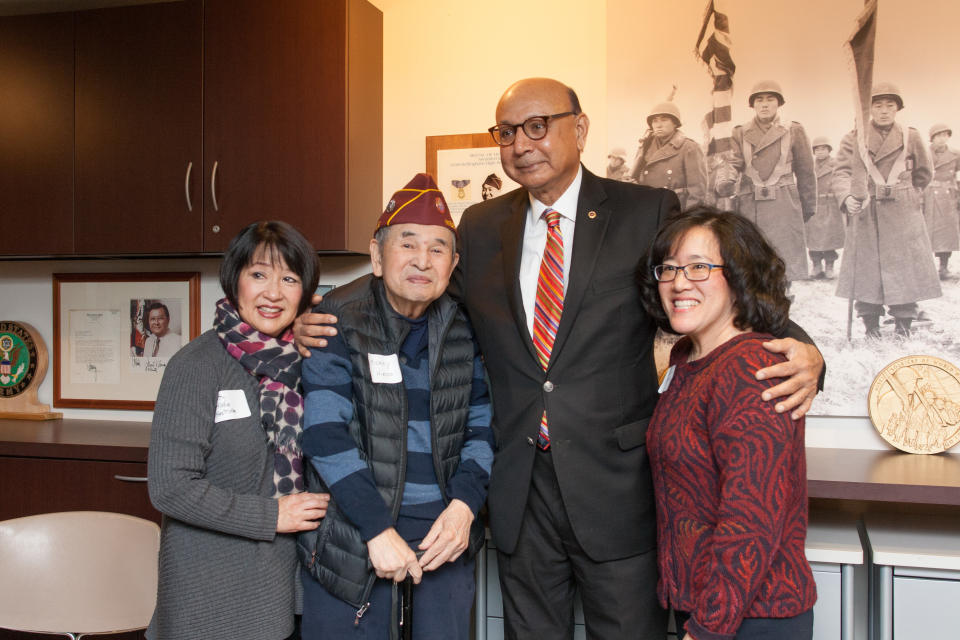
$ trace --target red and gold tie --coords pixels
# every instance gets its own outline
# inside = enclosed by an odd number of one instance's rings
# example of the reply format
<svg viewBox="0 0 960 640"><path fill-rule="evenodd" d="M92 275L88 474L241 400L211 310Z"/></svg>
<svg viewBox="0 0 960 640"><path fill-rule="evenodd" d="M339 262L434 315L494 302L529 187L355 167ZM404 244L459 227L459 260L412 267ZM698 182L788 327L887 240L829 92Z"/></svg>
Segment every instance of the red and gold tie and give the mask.
<svg viewBox="0 0 960 640"><path fill-rule="evenodd" d="M563 308L564 291L563 284L563 272L564 264L562 235L559 225L560 214L556 211L548 208L543 214L548 226L546 243L539 272L535 303L533 329L533 342L542 368L546 370L549 362ZM550 442L546 411L544 409L539 430L537 445L544 450L549 448Z"/></svg>

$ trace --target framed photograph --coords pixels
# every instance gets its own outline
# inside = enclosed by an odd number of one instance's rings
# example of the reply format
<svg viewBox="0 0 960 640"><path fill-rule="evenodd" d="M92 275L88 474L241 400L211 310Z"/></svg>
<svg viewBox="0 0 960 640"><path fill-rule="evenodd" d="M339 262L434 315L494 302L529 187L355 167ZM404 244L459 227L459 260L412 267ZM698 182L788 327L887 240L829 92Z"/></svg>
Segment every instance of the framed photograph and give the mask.
<svg viewBox="0 0 960 640"><path fill-rule="evenodd" d="M54 407L152 410L167 362L182 346L199 334L200 314L199 272L158 272L154 273L82 273L53 275L54 342L53 347Z"/></svg>
<svg viewBox="0 0 960 640"><path fill-rule="evenodd" d="M455 223L459 223L462 213L468 206L507 192L519 186L505 175L500 162L499 149L488 132L426 137L426 163L427 173L434 177L448 204Z"/></svg>

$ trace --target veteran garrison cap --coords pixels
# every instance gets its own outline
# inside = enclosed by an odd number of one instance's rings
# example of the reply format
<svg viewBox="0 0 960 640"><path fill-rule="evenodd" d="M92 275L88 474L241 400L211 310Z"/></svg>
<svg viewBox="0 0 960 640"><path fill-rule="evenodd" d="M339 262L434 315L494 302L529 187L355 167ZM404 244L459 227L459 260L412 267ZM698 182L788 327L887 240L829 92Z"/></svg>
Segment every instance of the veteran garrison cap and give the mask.
<svg viewBox="0 0 960 640"><path fill-rule="evenodd" d="M425 173L418 173L406 186L393 194L378 222L374 232L383 227L401 224L415 224L440 226L448 228L456 234L456 228L444 197L431 176Z"/></svg>
<svg viewBox="0 0 960 640"><path fill-rule="evenodd" d="M486 185L490 185L499 190L502 188L502 181L496 173L492 173L488 175L482 184L482 186Z"/></svg>

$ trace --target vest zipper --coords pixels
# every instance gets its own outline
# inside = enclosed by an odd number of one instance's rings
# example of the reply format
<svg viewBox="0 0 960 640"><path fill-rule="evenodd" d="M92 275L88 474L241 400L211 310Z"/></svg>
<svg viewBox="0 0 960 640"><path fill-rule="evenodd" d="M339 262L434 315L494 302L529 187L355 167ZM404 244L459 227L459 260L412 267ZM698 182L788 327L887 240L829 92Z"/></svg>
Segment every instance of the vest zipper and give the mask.
<svg viewBox="0 0 960 640"><path fill-rule="evenodd" d="M359 626L360 620L369 608L370 606L370 602L367 602L357 610L356 615L354 622L354 627Z"/></svg>

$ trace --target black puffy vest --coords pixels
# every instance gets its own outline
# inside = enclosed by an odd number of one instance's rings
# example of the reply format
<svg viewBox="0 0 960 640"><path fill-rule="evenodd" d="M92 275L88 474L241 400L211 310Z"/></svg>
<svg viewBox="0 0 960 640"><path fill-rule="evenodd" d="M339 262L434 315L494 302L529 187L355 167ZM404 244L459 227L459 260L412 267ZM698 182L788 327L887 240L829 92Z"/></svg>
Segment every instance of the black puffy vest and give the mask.
<svg viewBox="0 0 960 640"><path fill-rule="evenodd" d="M397 354L409 330L407 321L394 315L386 299L382 279L369 274L327 294L317 311L337 315L339 330L349 350L353 372L353 396L354 416L349 428L352 436L373 474L376 486L396 519L400 509L406 461L407 392L403 384L375 384L371 381L368 354ZM473 376L474 341L464 312L445 294L428 307L429 354L432 450L435 470L445 500L446 481L457 471L467 423ZM333 499L318 530L299 534L298 553L304 566L331 594L358 608L366 602L376 576L369 562L367 548L358 531L339 510ZM309 462L305 467L308 491L327 492L327 487ZM483 524L476 518L471 529L469 554L477 553L483 541Z"/></svg>

